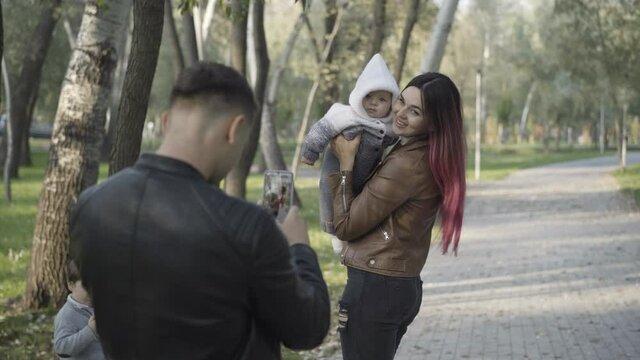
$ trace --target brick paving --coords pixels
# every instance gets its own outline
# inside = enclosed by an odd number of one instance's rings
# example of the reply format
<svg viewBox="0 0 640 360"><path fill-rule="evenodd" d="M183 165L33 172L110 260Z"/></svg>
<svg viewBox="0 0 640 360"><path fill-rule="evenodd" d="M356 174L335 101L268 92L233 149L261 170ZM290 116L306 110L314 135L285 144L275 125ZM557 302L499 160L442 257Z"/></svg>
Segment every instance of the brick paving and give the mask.
<svg viewBox="0 0 640 360"><path fill-rule="evenodd" d="M640 214L632 199L619 193L616 181L609 174L615 167L615 158L610 157L560 164L521 171L501 181L470 184L460 253L458 257L442 256L433 248L422 275L424 281L423 304L419 314L402 341L396 359L425 359L429 360L466 359L640 359ZM628 163L640 163L640 153L630 153Z"/></svg>
<svg viewBox="0 0 640 360"><path fill-rule="evenodd" d="M422 275L425 284L422 309L403 340L396 359L640 359L640 212L630 198L621 194L614 179L608 175L614 169L615 159L611 157L562 164L521 171L502 181L470 185L460 254L457 258L441 256L433 248ZM630 162L640 162L640 154L630 154Z"/></svg>

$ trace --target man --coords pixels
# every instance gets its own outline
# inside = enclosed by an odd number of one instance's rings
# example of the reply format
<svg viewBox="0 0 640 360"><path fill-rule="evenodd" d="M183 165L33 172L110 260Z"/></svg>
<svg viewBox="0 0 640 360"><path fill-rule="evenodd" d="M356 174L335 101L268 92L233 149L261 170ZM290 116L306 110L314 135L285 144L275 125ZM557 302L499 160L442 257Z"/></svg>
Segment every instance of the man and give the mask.
<svg viewBox="0 0 640 360"><path fill-rule="evenodd" d="M256 110L253 94L245 79L232 69L219 64L199 63L183 71L172 90L169 109L162 117L163 142L155 154L143 154L135 165L82 193L71 218L72 253L80 265L83 282L93 297L98 332L107 355L114 359L280 359L280 342L293 349L310 349L320 344L328 331L330 311L328 293L314 252L309 246L306 226L297 209L292 209L280 229L268 212L254 205L225 195L217 186L240 157Z"/></svg>

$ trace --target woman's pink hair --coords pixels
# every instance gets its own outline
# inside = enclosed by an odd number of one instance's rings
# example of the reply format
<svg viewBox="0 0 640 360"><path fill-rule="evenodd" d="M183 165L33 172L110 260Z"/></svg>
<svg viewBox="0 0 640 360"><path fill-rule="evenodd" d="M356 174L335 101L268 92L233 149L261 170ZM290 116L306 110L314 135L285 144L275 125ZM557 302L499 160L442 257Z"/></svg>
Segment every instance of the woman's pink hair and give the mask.
<svg viewBox="0 0 640 360"><path fill-rule="evenodd" d="M442 252L447 253L450 245L453 240L453 252L457 254L463 219L464 205L466 188L465 171L465 164L467 151L463 123L460 95L457 88L450 78L440 73L431 72L419 75L412 79L405 88L412 86L419 88L421 92L425 121L427 121L429 140L429 164L436 183L443 196L442 204L440 209L442 240Z"/></svg>

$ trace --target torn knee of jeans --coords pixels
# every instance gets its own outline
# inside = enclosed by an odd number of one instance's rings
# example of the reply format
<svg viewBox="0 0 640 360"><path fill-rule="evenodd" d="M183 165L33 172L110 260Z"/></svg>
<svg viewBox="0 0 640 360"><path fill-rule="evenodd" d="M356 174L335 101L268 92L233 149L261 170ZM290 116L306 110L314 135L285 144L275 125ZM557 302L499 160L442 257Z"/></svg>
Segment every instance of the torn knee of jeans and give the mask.
<svg viewBox="0 0 640 360"><path fill-rule="evenodd" d="M342 329L346 328L348 321L348 309L341 304L338 314L338 329Z"/></svg>

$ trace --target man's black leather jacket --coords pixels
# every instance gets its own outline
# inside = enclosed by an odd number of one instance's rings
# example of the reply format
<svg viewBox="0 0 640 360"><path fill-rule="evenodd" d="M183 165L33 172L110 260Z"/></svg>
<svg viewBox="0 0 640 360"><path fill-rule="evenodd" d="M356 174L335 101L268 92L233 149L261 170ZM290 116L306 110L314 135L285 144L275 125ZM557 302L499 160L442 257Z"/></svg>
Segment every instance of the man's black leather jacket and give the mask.
<svg viewBox="0 0 640 360"><path fill-rule="evenodd" d="M288 246L287 241L269 214L256 206L228 196L212 185L193 167L175 159L152 154L143 154L135 166L124 170L102 183L82 192L71 218L71 254L79 262L83 282L93 297L98 332L106 352L112 359L280 359L280 342L293 349L310 349L320 344L328 331L330 310L328 294L314 251L307 245Z"/></svg>

